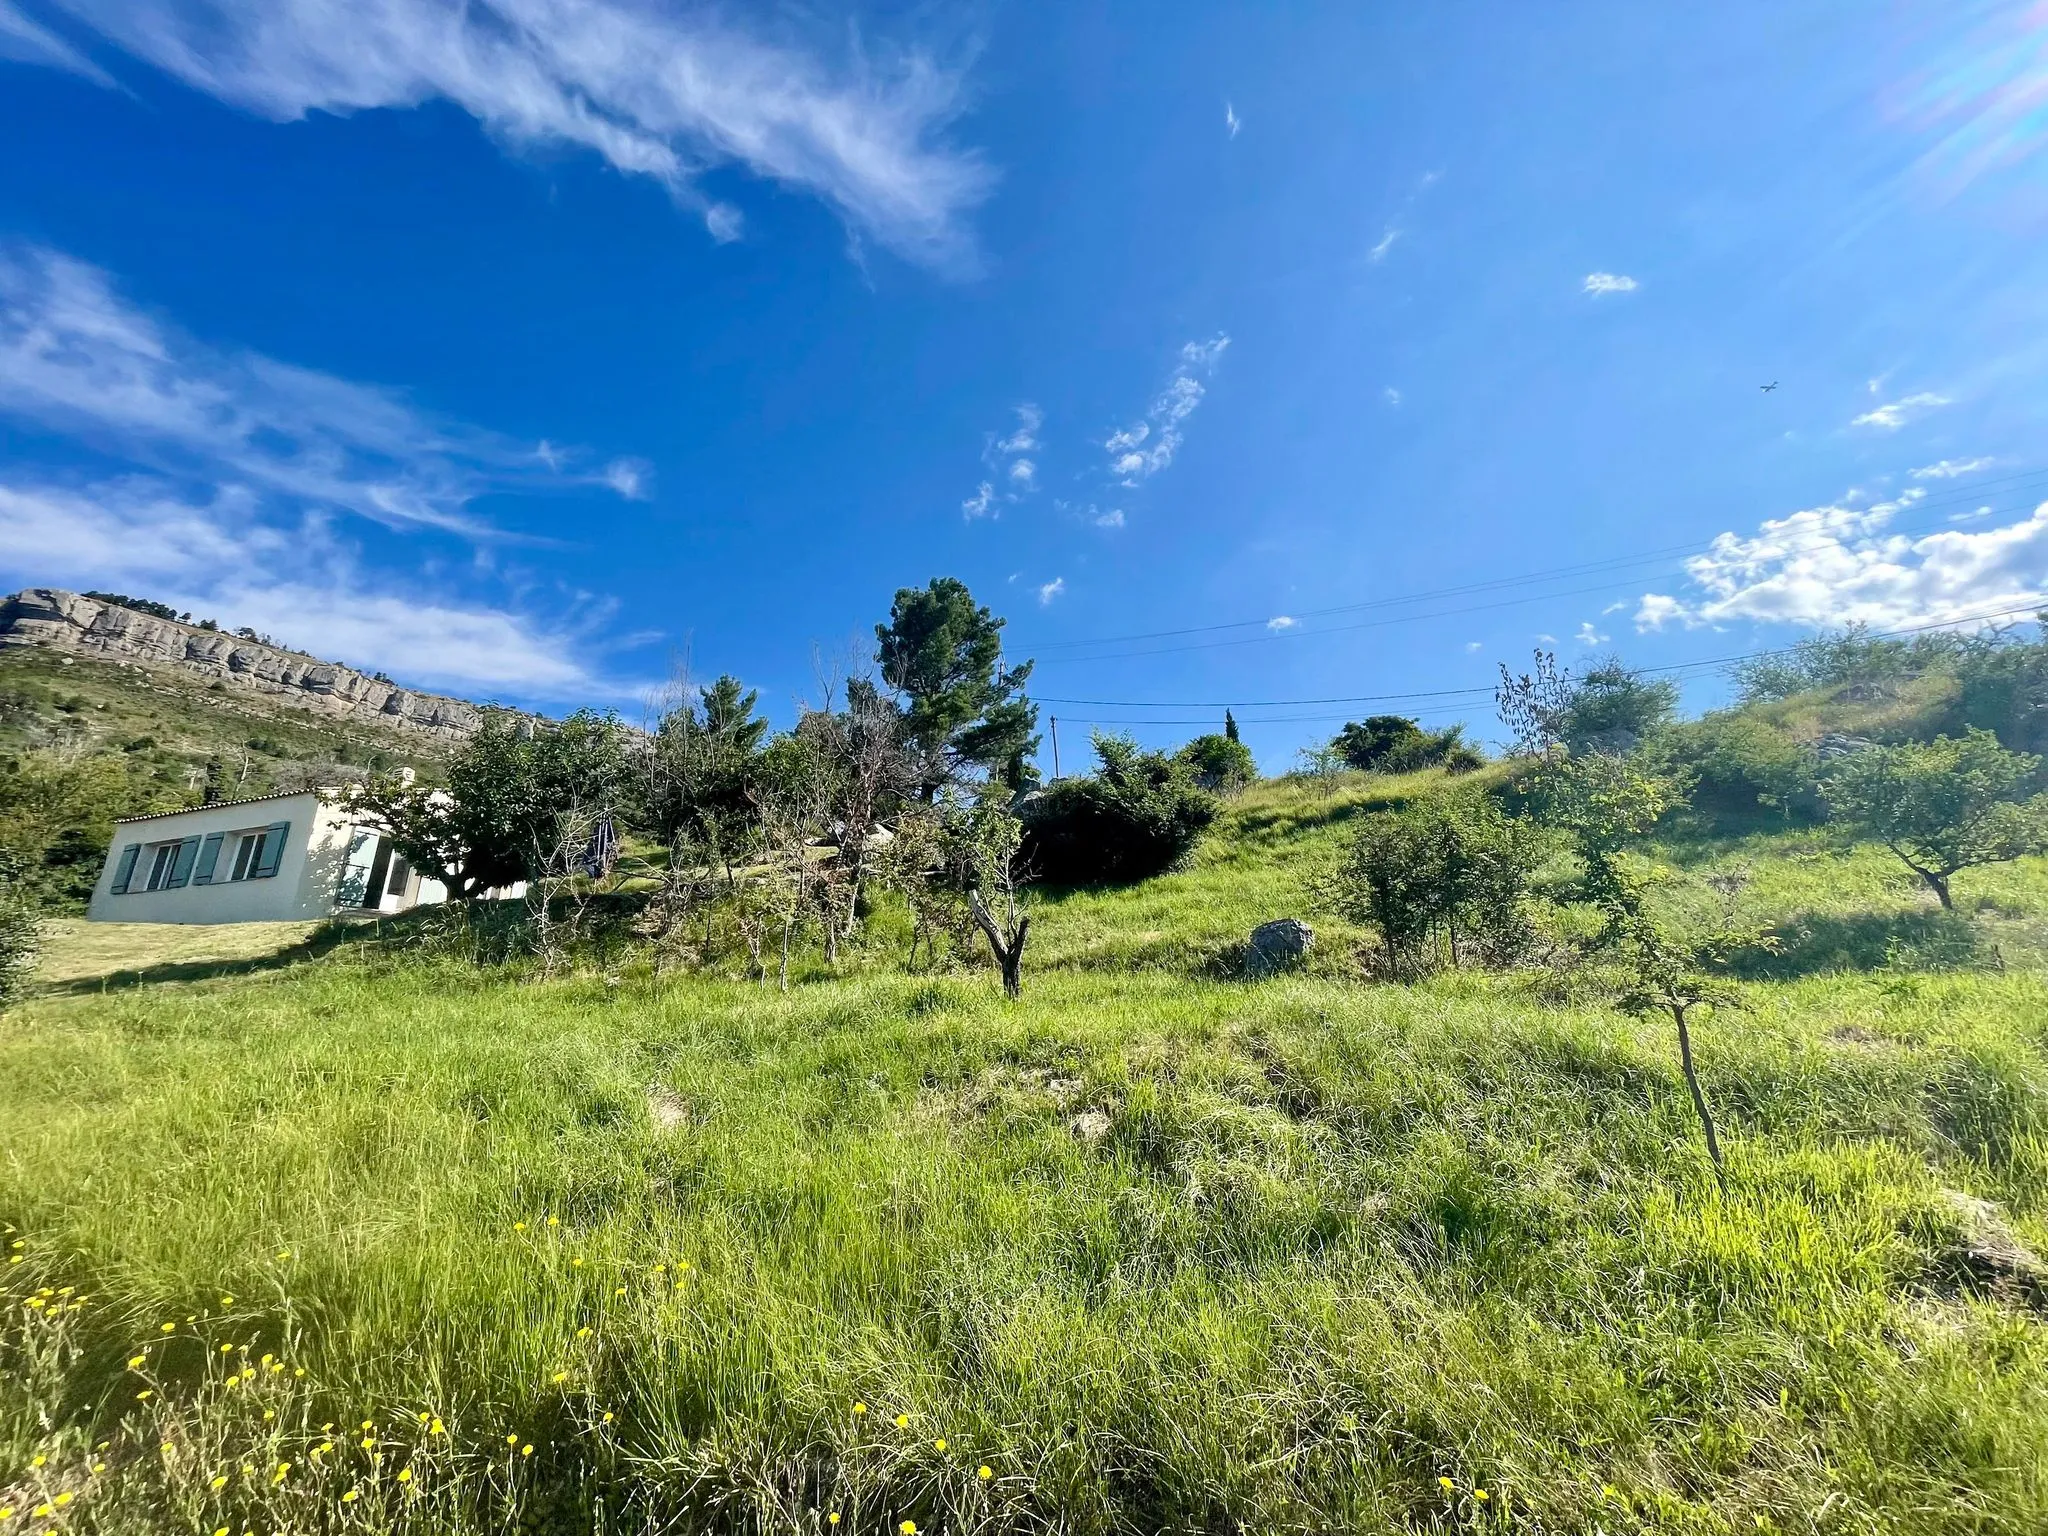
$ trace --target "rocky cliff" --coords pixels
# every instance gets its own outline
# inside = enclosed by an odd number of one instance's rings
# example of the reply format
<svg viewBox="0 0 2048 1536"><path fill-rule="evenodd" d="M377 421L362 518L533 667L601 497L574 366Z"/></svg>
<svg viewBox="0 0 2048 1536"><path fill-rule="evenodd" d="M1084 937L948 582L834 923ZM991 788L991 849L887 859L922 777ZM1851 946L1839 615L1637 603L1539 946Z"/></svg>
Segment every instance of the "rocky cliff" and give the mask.
<svg viewBox="0 0 2048 1536"><path fill-rule="evenodd" d="M138 664L167 666L262 694L312 712L457 739L473 734L484 716L480 707L462 700L409 690L334 663L239 637L159 618L63 590L29 588L0 601L0 646L30 646L70 654Z"/></svg>

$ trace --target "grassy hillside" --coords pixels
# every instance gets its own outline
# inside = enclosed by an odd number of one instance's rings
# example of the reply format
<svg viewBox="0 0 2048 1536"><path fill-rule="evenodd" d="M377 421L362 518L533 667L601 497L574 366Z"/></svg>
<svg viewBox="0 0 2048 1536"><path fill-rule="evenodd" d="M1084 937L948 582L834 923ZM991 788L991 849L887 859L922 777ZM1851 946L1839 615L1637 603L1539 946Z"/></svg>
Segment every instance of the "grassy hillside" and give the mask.
<svg viewBox="0 0 2048 1536"><path fill-rule="evenodd" d="M1698 1033L1702 1075L1726 1123L1732 1194L1718 1197L1663 1028L1509 979L1461 973L1405 988L1360 982L1345 929L1323 920L1309 973L1253 985L1230 976L1234 948L1256 920L1305 912L1304 882L1356 818L1427 787L1423 779L1260 787L1234 803L1189 869L1129 889L1041 900L1022 1004L1005 1004L987 972L908 976L876 954L780 994L728 979L658 978L639 965L544 983L435 958L405 923L301 948L197 958L61 948L48 993L0 1022L0 1207L14 1251L0 1354L0 1505L31 1530L1041 1530L1110 1531L1531 1530L2035 1532L2048 1527L2048 1290L2025 1250L2048 1251L2048 988L2031 961L2048 927L2048 864L2036 860L1959 878L1960 935L1873 851L1801 831L1667 845L1679 899L1737 903L1804 935Z"/></svg>

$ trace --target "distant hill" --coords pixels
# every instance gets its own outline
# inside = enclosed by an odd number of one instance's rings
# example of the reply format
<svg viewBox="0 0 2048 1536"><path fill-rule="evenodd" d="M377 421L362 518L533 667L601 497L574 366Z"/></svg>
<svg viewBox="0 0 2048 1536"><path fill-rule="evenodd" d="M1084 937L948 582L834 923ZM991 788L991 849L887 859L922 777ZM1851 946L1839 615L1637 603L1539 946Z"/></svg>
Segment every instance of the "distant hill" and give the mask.
<svg viewBox="0 0 2048 1536"><path fill-rule="evenodd" d="M236 692L265 696L284 706L335 719L364 723L451 742L471 735L481 723L484 711L472 702L415 690L245 634L232 634L169 616L172 611L157 602L31 587L0 601L0 648L38 650L181 673Z"/></svg>

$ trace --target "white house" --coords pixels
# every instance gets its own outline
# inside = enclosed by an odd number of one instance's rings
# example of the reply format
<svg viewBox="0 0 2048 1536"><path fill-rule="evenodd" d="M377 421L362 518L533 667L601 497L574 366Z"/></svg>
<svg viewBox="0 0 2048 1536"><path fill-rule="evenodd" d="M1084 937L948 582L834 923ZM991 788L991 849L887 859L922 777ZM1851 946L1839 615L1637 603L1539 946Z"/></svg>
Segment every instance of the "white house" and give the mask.
<svg viewBox="0 0 2048 1536"><path fill-rule="evenodd" d="M348 811L309 790L120 820L87 913L92 921L205 924L326 918L346 914L391 913L446 900L446 887L413 871L376 830L358 825Z"/></svg>

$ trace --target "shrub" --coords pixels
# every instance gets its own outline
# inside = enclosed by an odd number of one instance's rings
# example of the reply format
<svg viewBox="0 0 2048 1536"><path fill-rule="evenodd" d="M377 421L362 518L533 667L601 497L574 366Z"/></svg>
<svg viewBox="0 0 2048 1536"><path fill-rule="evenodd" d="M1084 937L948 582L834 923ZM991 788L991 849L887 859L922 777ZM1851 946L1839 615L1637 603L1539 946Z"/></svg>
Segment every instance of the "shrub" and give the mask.
<svg viewBox="0 0 2048 1536"><path fill-rule="evenodd" d="M1693 781L1693 806L1705 813L1741 814L1761 808L1775 809L1788 819L1818 820L1823 810L1818 791L1818 763L1814 749L1766 720L1744 711L1724 711L1665 728L1648 744L1647 757L1669 777Z"/></svg>
<svg viewBox="0 0 2048 1536"><path fill-rule="evenodd" d="M1349 767L1363 771L1403 774L1441 765L1453 772L1469 771L1484 765L1479 753L1463 740L1463 725L1454 725L1438 732L1424 731L1414 719L1391 715L1379 715L1345 725L1332 740L1331 747Z"/></svg>
<svg viewBox="0 0 2048 1536"><path fill-rule="evenodd" d="M1530 878L1542 855L1541 840L1527 822L1507 817L1488 796L1435 795L1407 808L1368 817L1324 889L1325 898L1336 911L1378 929L1388 971L1395 976L1410 977L1428 969L1439 938L1453 966L1469 955L1489 963L1509 963L1526 950L1531 933L1525 910Z"/></svg>
<svg viewBox="0 0 2048 1536"><path fill-rule="evenodd" d="M17 879L21 866L17 858L0 851L0 1010L12 1004L27 988L39 955L42 924L35 902Z"/></svg>
<svg viewBox="0 0 2048 1536"><path fill-rule="evenodd" d="M1201 787L1186 764L1159 753L1141 751L1129 737L1097 733L1093 740L1100 767L1092 777L1061 780L1031 798L1024 806L1023 866L1033 879L1060 884L1119 883L1145 878L1168 869L1186 855L1217 814L1216 800Z"/></svg>
<svg viewBox="0 0 2048 1536"><path fill-rule="evenodd" d="M1193 739L1176 754L1176 760L1188 768L1203 788L1212 792L1227 793L1242 789L1258 778L1256 763L1249 749L1236 737L1226 734L1207 734Z"/></svg>

